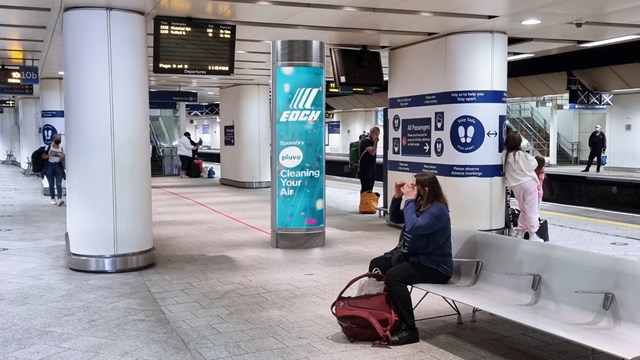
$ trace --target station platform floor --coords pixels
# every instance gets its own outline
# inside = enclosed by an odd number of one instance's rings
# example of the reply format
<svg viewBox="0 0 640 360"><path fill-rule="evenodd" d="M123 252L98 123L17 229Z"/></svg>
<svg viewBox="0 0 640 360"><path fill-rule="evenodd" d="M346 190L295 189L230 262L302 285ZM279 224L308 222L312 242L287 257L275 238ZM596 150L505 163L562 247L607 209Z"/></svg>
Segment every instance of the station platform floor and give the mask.
<svg viewBox="0 0 640 360"><path fill-rule="evenodd" d="M219 184L219 167L215 179L152 178L153 237L157 253L157 265L143 271L116 274L89 274L67 269L65 240L66 208L50 205L39 179L22 175L18 167L0 164L0 359L94 360L173 359L312 359L316 360L389 359L595 359L602 360L615 358L481 311L476 322L470 322L471 308L462 306L464 324L456 325L455 316L419 321L420 343L390 348L373 348L370 343L348 343L329 309L332 302L349 280L366 271L369 260L396 245L399 229L388 226L380 216L357 214L359 183L354 179L327 178L326 246L303 250L274 249L270 245L270 189L239 189ZM551 250L555 244L640 260L640 215L628 214L544 203L542 216L550 222ZM415 312L418 318L448 313L448 307L439 297L428 298Z"/></svg>

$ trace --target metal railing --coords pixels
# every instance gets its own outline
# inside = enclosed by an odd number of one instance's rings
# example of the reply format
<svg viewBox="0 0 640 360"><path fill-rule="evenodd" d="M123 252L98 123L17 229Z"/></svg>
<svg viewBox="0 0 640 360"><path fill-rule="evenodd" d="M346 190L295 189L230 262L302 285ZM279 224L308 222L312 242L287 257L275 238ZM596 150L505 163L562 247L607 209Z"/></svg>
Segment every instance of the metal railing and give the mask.
<svg viewBox="0 0 640 360"><path fill-rule="evenodd" d="M510 122L514 127L529 137L527 139L532 143L536 152L544 156L549 156L550 142L550 122L534 107L528 103L513 103L507 105L507 111ZM559 133L557 133L557 150L573 161L576 155L576 143L569 141Z"/></svg>

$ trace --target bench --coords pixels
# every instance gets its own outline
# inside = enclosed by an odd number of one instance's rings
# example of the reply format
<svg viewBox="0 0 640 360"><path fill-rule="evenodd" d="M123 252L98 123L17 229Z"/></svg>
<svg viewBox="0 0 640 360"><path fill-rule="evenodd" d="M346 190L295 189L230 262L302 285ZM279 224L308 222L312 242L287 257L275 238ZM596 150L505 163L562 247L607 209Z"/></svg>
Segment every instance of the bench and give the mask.
<svg viewBox="0 0 640 360"><path fill-rule="evenodd" d="M546 243L531 242L501 235L470 230L454 229L452 233L452 246L454 261L454 275L448 284L416 284L411 288L424 291L424 296L431 294L442 296L455 311L461 324L461 316L456 301L473 307L471 321L475 320L475 311L482 310L527 326L621 358L640 360L640 262Z"/></svg>
<svg viewBox="0 0 640 360"><path fill-rule="evenodd" d="M377 211L379 217L383 217L387 215L388 213L388 209L384 207L376 207L376 211Z"/></svg>

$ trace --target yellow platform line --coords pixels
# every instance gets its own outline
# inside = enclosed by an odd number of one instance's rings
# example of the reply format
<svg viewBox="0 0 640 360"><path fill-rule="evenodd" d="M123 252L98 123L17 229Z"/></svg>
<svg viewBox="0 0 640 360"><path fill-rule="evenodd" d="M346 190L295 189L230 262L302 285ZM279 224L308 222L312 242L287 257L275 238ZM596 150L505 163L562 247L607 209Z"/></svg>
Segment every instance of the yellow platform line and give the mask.
<svg viewBox="0 0 640 360"><path fill-rule="evenodd" d="M562 213L555 212L549 211L539 211L542 213L547 215L551 215L581 220L611 225L623 226L638 229L640 229L640 225L626 223L622 222L606 220L587 217L583 216L566 214Z"/></svg>

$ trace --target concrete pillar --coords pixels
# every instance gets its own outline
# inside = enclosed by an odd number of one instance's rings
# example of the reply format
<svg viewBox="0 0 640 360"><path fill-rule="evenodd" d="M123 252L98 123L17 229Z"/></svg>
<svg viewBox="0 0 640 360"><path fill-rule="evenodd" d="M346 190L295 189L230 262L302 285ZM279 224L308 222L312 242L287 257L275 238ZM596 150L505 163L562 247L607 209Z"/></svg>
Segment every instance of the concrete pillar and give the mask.
<svg viewBox="0 0 640 360"><path fill-rule="evenodd" d="M140 269L154 262L151 210L151 188L148 134L149 129L148 100L146 22L143 14L125 10L95 8L72 8L65 11L63 21L65 80L65 110L67 145L67 222L70 268L83 271L112 272Z"/></svg>
<svg viewBox="0 0 640 360"><path fill-rule="evenodd" d="M51 145L53 136L58 133L65 135L64 104L64 91L62 78L44 78L40 80L40 110L42 131L41 132L42 141L44 145ZM66 150L65 143L65 136L62 136L62 145Z"/></svg>
<svg viewBox="0 0 640 360"><path fill-rule="evenodd" d="M43 146L42 137L39 131L41 127L41 123L39 114L38 99L34 98L23 98L18 101L18 112L20 132L20 151L21 157L19 160L23 169L27 169L28 163L30 160L31 155L38 147Z"/></svg>
<svg viewBox="0 0 640 360"><path fill-rule="evenodd" d="M269 117L270 113L269 98L269 87L265 85L238 85L220 90L221 104L220 137L221 135L220 152L221 184L245 188L264 188L270 186L270 146Z"/></svg>
<svg viewBox="0 0 640 360"><path fill-rule="evenodd" d="M506 112L507 66L507 34L490 32L467 32L448 35L432 40L391 50L389 64L389 118L391 122L389 130L390 152L388 156L388 172L387 194L392 197L394 183L398 180L410 181L413 174L425 171L436 173L448 198L453 225L480 230L493 230L505 227L505 192L501 160Z"/></svg>

